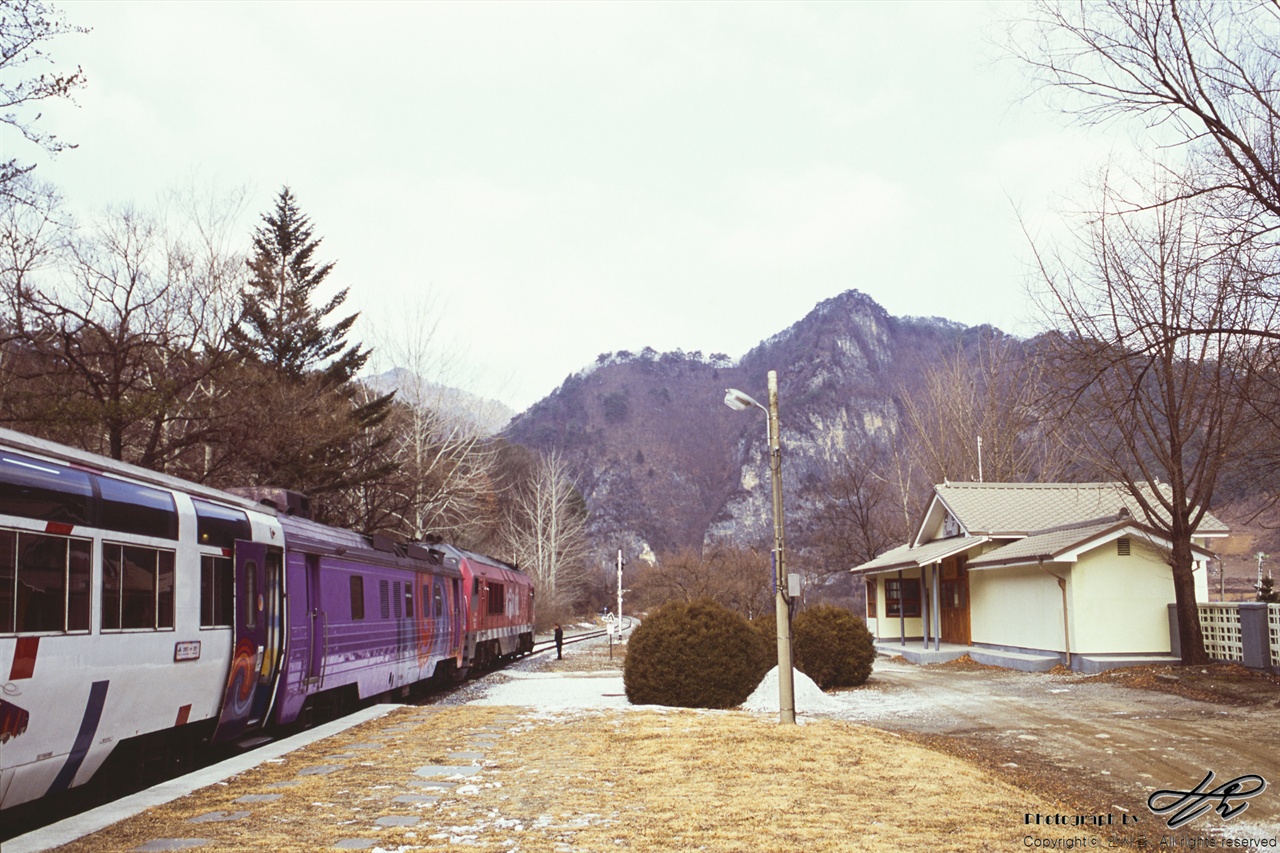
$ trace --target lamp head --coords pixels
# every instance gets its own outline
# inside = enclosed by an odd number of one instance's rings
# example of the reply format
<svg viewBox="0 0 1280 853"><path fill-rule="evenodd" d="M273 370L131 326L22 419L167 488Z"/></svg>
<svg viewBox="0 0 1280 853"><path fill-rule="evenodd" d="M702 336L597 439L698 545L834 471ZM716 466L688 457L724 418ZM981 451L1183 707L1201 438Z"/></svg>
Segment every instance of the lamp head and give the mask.
<svg viewBox="0 0 1280 853"><path fill-rule="evenodd" d="M738 389L728 388L725 393L724 402L727 406L736 411L742 411L752 406L759 408L763 410L763 406L751 397Z"/></svg>

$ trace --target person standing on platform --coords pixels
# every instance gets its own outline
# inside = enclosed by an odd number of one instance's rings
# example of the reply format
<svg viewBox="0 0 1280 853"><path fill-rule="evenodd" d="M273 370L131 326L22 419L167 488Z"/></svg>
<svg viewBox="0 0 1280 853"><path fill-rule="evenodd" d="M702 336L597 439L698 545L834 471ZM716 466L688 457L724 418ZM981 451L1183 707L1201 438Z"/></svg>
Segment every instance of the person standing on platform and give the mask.
<svg viewBox="0 0 1280 853"><path fill-rule="evenodd" d="M554 637L557 653L557 660L562 659L563 631L561 624L556 622L554 630Z"/></svg>

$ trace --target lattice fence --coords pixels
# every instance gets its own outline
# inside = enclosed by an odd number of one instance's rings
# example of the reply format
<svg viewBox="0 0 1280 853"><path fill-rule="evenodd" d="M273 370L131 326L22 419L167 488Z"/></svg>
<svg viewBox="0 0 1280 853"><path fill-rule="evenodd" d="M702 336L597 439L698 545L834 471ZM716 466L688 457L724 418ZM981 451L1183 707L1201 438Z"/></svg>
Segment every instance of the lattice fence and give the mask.
<svg viewBox="0 0 1280 853"><path fill-rule="evenodd" d="M1243 656L1239 612L1236 607L1228 605L1202 605L1198 609L1207 654L1210 659L1225 661L1243 661ZM1273 635L1272 655L1277 654Z"/></svg>
<svg viewBox="0 0 1280 853"><path fill-rule="evenodd" d="M1269 604L1268 609L1268 632L1270 643L1270 659L1273 667L1280 667L1280 604Z"/></svg>

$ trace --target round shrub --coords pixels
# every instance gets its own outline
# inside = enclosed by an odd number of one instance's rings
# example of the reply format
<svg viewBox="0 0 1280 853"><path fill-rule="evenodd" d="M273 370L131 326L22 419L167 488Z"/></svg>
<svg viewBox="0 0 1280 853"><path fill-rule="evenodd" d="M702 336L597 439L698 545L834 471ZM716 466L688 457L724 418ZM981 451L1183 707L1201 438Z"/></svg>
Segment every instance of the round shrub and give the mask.
<svg viewBox="0 0 1280 853"><path fill-rule="evenodd" d="M761 642L744 617L713 601L701 600L690 603L668 602L646 616L629 640L624 668L624 683L627 696L631 703L704 708L731 708L741 704L754 690L769 667Z"/></svg>
<svg viewBox="0 0 1280 853"><path fill-rule="evenodd" d="M816 605L797 614L793 621L793 657L796 666L824 690L835 687L854 686L864 683L870 675L875 654L873 639L863 619L846 609L828 605Z"/></svg>

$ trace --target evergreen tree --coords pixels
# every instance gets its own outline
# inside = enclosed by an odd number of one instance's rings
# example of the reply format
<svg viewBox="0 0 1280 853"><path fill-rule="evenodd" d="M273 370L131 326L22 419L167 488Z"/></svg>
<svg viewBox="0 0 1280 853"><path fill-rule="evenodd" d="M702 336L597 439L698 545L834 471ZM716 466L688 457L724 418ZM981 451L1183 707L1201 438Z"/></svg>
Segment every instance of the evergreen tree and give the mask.
<svg viewBox="0 0 1280 853"><path fill-rule="evenodd" d="M249 284L242 296L242 317L230 339L244 361L240 376L241 388L253 388L254 406L242 413L234 442L237 470L225 474L249 485L266 484L294 489L312 495L315 517L330 523L360 527L360 521L346 512L366 490L379 488L399 467L385 452L392 437L385 423L392 409L394 393L374 394L354 379L371 353L346 340L359 314L335 321L329 317L343 304L349 292L346 288L318 307L311 302L335 265L315 260L321 240L314 237L310 219L302 214L289 187L280 191L273 210L262 216L263 224L254 232Z"/></svg>
<svg viewBox="0 0 1280 853"><path fill-rule="evenodd" d="M344 288L321 307L313 307L311 300L334 267L334 262L320 264L313 258L321 240L314 237L310 219L300 212L290 188L285 186L278 195L274 210L262 216L264 224L256 230L253 240L253 255L248 262L252 277L243 298L243 317L233 339L242 356L263 363L296 381L315 369L336 385L350 381L369 358L370 350L361 351L359 342L348 346L346 338L359 314L333 322L328 317L344 303L349 291Z"/></svg>
<svg viewBox="0 0 1280 853"><path fill-rule="evenodd" d="M1280 603L1280 590L1276 590L1274 586L1274 579L1270 576L1262 579L1257 590L1257 601L1268 603Z"/></svg>

